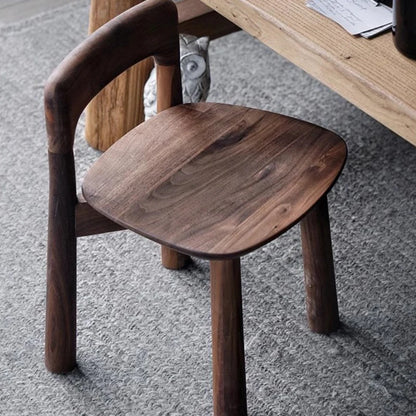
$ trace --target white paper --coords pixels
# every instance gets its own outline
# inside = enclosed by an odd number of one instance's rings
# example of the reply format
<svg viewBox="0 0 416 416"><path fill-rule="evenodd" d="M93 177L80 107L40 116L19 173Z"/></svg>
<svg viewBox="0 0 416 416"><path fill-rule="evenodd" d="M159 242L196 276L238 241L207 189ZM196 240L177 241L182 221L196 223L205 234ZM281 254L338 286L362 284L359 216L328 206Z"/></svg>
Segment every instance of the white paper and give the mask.
<svg viewBox="0 0 416 416"><path fill-rule="evenodd" d="M307 6L315 10L338 23L351 34L355 35L375 29L392 23L392 14L391 9L382 5L377 6L373 0L308 0Z"/></svg>
<svg viewBox="0 0 416 416"><path fill-rule="evenodd" d="M363 32L360 35L368 39L375 36L380 33L384 32L392 28L392 24L387 24L389 25L382 26L379 28L374 29L369 31Z"/></svg>

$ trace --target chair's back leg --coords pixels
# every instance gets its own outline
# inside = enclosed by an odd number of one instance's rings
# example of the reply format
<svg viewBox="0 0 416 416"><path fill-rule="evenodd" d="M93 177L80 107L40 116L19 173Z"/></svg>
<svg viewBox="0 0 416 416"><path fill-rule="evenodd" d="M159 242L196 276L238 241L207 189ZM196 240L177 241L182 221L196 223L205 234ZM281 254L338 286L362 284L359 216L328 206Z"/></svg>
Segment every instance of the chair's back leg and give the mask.
<svg viewBox="0 0 416 416"><path fill-rule="evenodd" d="M212 330L213 370L213 384L214 416L242 416L247 415L244 347L240 267L240 258L227 260L214 260L210 262L211 272L211 308Z"/></svg>
<svg viewBox="0 0 416 416"><path fill-rule="evenodd" d="M76 366L76 247L75 224L75 207L76 203L74 161L72 152L64 155L49 153L50 179L50 188L48 240L47 275L46 324L45 341L45 362L48 369L55 373L63 373L71 371Z"/></svg>
<svg viewBox="0 0 416 416"><path fill-rule="evenodd" d="M301 221L301 229L306 295L306 303L308 319L310 328L314 332L326 334L334 331L339 328L339 318L334 269L327 201L326 195L322 197Z"/></svg>
<svg viewBox="0 0 416 416"><path fill-rule="evenodd" d="M165 268L175 270L183 269L182 268L187 265L190 260L189 256L178 252L166 246L162 245L161 248L161 258L162 264Z"/></svg>
<svg viewBox="0 0 416 416"><path fill-rule="evenodd" d="M178 66L168 66L156 65L157 77L157 111L160 112L172 106L182 103L182 93L180 79L180 70ZM161 246L161 260L164 267L177 270L182 268L189 262L190 257L184 254L178 252L166 246Z"/></svg>

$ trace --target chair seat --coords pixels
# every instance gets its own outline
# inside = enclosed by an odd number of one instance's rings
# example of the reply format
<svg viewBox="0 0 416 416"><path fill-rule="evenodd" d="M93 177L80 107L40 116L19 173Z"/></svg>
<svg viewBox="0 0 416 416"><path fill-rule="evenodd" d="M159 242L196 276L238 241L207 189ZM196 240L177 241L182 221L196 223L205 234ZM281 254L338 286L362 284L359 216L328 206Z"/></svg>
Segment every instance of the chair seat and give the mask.
<svg viewBox="0 0 416 416"><path fill-rule="evenodd" d="M119 224L153 240L184 253L204 258L230 258L243 255L273 239L301 219L332 186L341 171L346 159L346 146L342 139L330 131L306 122L270 112L224 104L200 103L172 107L132 130L107 150L90 169L83 184L83 194L88 203L99 212Z"/></svg>

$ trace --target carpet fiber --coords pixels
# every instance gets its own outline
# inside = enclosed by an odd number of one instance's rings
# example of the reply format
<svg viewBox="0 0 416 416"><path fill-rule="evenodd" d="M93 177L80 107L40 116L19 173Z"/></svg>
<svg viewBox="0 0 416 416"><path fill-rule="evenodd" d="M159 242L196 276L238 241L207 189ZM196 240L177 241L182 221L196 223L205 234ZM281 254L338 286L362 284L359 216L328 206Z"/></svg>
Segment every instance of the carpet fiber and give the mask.
<svg viewBox="0 0 416 416"><path fill-rule="evenodd" d="M88 1L82 0L23 22L0 28L0 180L0 415L212 415L209 278L208 262L195 260L183 273L162 269L157 245L127 231L79 239L78 271L78 369L64 377L46 372L43 362L48 172L42 98L42 88L51 70L86 35L88 19ZM244 33L238 33L211 43L212 88L210 100L251 106L298 116L334 130L347 140L350 160L329 198L342 330L328 337L310 333L306 325L299 227L242 260L248 403L250 415L378 415L416 415L416 262L415 253L416 149ZM79 181L98 153L84 144L82 120L75 145Z"/></svg>

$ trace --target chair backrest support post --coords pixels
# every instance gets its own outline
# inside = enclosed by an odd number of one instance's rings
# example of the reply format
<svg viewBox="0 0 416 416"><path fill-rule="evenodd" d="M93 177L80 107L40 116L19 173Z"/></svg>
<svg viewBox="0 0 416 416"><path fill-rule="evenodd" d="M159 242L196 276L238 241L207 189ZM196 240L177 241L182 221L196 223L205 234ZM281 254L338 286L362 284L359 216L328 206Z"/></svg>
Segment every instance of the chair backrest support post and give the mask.
<svg viewBox="0 0 416 416"><path fill-rule="evenodd" d="M161 71L162 77L159 96L164 97L163 107L180 103L179 92L181 88L179 72L179 47L176 5L170 0L148 0L126 11L97 30L67 56L49 78L45 87L45 113L50 152L64 154L72 151L76 126L80 115L92 98L113 79L134 64L150 56L154 57L156 64L162 68L167 67Z"/></svg>

